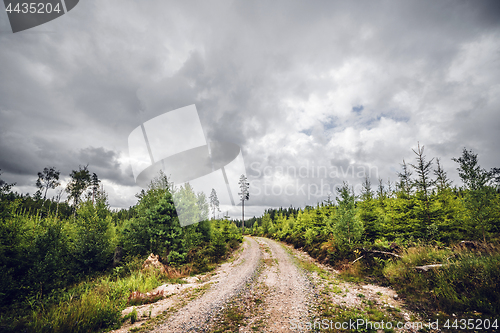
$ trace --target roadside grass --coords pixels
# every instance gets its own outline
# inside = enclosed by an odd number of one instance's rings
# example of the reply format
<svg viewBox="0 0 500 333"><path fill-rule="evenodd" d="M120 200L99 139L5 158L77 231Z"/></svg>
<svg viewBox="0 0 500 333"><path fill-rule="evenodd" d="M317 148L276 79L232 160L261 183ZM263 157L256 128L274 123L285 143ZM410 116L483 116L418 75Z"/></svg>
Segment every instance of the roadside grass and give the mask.
<svg viewBox="0 0 500 333"><path fill-rule="evenodd" d="M365 280L364 279L365 275L364 268L362 264L363 263L359 261L353 264L349 263L348 262L342 265L341 268L339 276L340 279L351 283L360 283Z"/></svg>
<svg viewBox="0 0 500 333"><path fill-rule="evenodd" d="M245 315L244 311L241 307L229 305L231 306L225 311L224 316L222 320L218 325L219 326L212 332L216 333L229 332L235 332L239 331L240 326L244 325Z"/></svg>
<svg viewBox="0 0 500 333"><path fill-rule="evenodd" d="M13 332L52 332L56 333L71 332L96 332L119 328L125 320L135 320L133 315L122 318L121 311L129 305L138 305L153 302L163 298L162 296L137 300L129 298L132 292L146 293L164 284L187 283L180 278L189 275L190 267L177 269L170 267L167 273L163 273L157 270L141 270L143 260L136 258L131 260L124 266L115 268L112 272L79 283L71 288L59 290L48 296L44 296L43 301L38 298L28 299L29 308L23 311L24 315L20 315L16 313L0 313L0 323L9 323L9 326L0 326L0 331Z"/></svg>
<svg viewBox="0 0 500 333"><path fill-rule="evenodd" d="M496 315L500 314L500 262L500 253L479 253L468 251L450 252L452 251L421 247L406 250L403 254L402 259L390 263L384 268L383 272L388 281L417 306L429 309L429 305L436 309L445 313L460 312L478 312L487 315ZM429 264L444 264L440 267L432 268L425 272L414 268L415 266Z"/></svg>
<svg viewBox="0 0 500 333"><path fill-rule="evenodd" d="M129 331L134 333L139 332L146 332L151 331L155 327L162 324L175 313L179 311L183 307L187 305L189 301L192 301L200 297L204 294L209 290L213 283L209 282L197 288L184 290L179 295L179 301L174 305L155 317L151 317L146 321L139 326L131 328ZM236 248L225 262L234 262L244 250L243 246L240 245L240 247ZM216 273L211 272L206 274L204 279L202 279L202 282L205 282ZM247 243L248 241L246 238L245 240ZM244 258L242 261L245 262Z"/></svg>
<svg viewBox="0 0 500 333"><path fill-rule="evenodd" d="M144 293L166 283L186 283L178 278L172 278L157 271L132 271L130 274L122 277L111 274L80 283L59 296L58 302L48 306L39 303L35 300L31 302L32 308L30 314L17 320L13 323L13 331L46 332L82 332L97 331L108 328L118 328L124 320L121 316L121 310L127 306L129 296L134 290Z"/></svg>
<svg viewBox="0 0 500 333"><path fill-rule="evenodd" d="M336 264L340 272L335 278L351 283L358 283L369 280L378 284L390 284L406 301L414 310L427 314L432 319L437 312L442 316L451 316L459 314L485 318L500 315L500 247L498 241L492 243L470 242L462 242L450 247L416 244L399 252L400 258L385 258L374 255L352 263L347 260ZM299 266L307 270L320 272L311 262L299 262ZM443 266L423 270L414 268L417 266L437 265ZM290 253L294 253L287 247L282 245Z"/></svg>
<svg viewBox="0 0 500 333"><path fill-rule="evenodd" d="M296 256L293 251L288 247L281 243L279 243L282 248L289 254L294 262L301 268L309 272L316 272L321 276L329 276L330 274L329 272L319 267L312 262L310 261L305 260Z"/></svg>
<svg viewBox="0 0 500 333"><path fill-rule="evenodd" d="M243 252L244 248L243 246L239 246L238 249L233 252L227 261L227 262L231 263L235 261L235 260L239 258L239 255ZM246 239L245 241L247 241Z"/></svg>

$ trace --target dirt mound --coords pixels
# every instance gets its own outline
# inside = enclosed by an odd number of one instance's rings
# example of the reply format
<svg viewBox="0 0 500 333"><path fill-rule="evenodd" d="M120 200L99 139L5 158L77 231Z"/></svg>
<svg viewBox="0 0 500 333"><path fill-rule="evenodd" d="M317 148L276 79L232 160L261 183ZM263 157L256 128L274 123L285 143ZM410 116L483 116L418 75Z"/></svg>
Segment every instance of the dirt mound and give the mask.
<svg viewBox="0 0 500 333"><path fill-rule="evenodd" d="M128 298L128 304L133 305L137 305L153 303L161 299L163 299L164 295L163 289L159 291L150 293L149 292L145 294L138 291L136 291L132 292Z"/></svg>
<svg viewBox="0 0 500 333"><path fill-rule="evenodd" d="M142 266L142 270L158 270L163 273L167 273L166 272L165 266L159 261L159 256L152 253L151 253L147 259L144 262Z"/></svg>

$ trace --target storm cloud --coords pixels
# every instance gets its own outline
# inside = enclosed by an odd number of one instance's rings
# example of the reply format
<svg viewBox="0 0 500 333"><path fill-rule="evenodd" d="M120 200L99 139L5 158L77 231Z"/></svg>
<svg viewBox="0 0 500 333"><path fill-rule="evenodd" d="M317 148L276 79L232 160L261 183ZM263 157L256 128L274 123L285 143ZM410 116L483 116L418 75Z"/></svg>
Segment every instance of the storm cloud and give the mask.
<svg viewBox="0 0 500 333"><path fill-rule="evenodd" d="M486 168L499 167L500 113L500 6L499 1L251 1L107 1L85 0L63 17L32 29L12 34L5 12L0 13L0 167L4 181L17 182L19 190L33 192L37 172L48 166L56 166L65 177L80 165L87 165L102 178L113 207L128 207L136 202L135 194L141 189L135 185L128 158L127 136L142 122L168 111L195 103L209 140L234 142L241 146L249 178L254 186L249 204L255 206L255 214L263 207L313 204L326 198L327 192L311 196L312 185L329 184L331 191L337 183L347 180L354 185L362 181L360 170L370 171L373 185L381 179L394 181L402 160L413 161L417 142L425 146L428 158L439 157L455 183L459 184L452 157L458 156L464 146L478 152L480 163ZM275 194L265 194L264 184L273 189ZM328 177L312 173L328 169ZM292 176L301 168L306 177ZM281 193L287 188L292 195Z"/></svg>

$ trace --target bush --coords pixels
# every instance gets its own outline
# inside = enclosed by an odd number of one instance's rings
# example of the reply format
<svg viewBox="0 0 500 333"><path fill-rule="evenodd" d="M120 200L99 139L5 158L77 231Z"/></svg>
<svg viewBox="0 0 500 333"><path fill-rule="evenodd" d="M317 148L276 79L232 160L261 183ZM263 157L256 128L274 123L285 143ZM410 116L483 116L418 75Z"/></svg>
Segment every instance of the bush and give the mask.
<svg viewBox="0 0 500 333"><path fill-rule="evenodd" d="M112 219L104 199L98 199L95 205L90 199L83 203L77 212L78 214L75 227L76 231L76 236L74 242L74 253L75 257L78 261L79 267L82 272L88 273L102 270L108 267L112 262L115 245L113 242L114 234L114 230L112 226Z"/></svg>

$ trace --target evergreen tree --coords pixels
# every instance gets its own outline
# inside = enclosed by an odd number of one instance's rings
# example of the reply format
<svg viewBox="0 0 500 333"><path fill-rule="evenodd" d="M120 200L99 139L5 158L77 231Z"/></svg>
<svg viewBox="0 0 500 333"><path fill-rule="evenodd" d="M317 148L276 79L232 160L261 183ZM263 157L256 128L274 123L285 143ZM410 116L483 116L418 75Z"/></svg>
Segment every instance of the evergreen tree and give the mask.
<svg viewBox="0 0 500 333"><path fill-rule="evenodd" d="M131 255L146 255L150 253L158 254L163 258L167 258L170 263L175 265L183 262L185 257L185 242L182 236L182 227L180 226L172 196L172 186L167 177L160 171L160 175L153 180L146 191L142 191L137 195L139 201L135 208L138 216L126 222L123 228L121 237L124 250ZM189 208L197 205L197 197L190 191L191 187L187 185L179 195L184 196L186 200L181 200L184 207ZM191 216L191 218L196 218L196 216Z"/></svg>
<svg viewBox="0 0 500 333"><path fill-rule="evenodd" d="M464 199L464 204L468 214L468 218L472 233L478 239L481 235L484 242L486 242L486 236L489 230L495 223L494 217L498 214L496 204L495 206L496 192L493 183L494 176L492 172L489 172L479 166L477 159L477 155L471 150L464 148L461 157L451 159L459 164L458 171L464 185L463 189L465 190Z"/></svg>
<svg viewBox="0 0 500 333"><path fill-rule="evenodd" d="M239 181L240 191L239 193L242 206L242 230L244 230L244 222L245 224L244 215L244 202L249 199L249 183L247 182L247 178L243 173L240 177Z"/></svg>
<svg viewBox="0 0 500 333"><path fill-rule="evenodd" d="M410 197L413 185L413 182L411 178L412 173L411 172L408 168L408 167L404 159L403 158L403 162L401 165L403 170L402 172L398 172L399 181L399 185L398 186L399 190L403 192L408 200Z"/></svg>
<svg viewBox="0 0 500 333"><path fill-rule="evenodd" d="M373 241L378 238L380 229L375 208L374 194L371 188L370 178L366 177L362 185L361 200L358 204L359 210L359 217L363 224L365 228L365 238L369 241Z"/></svg>
<svg viewBox="0 0 500 333"><path fill-rule="evenodd" d="M113 236L112 219L106 193L98 190L95 196L95 202L89 198L81 203L78 208L78 212L76 222L77 237L74 241L75 255L79 263L80 269L84 272L98 271L104 269L111 263L114 246L113 241Z"/></svg>
<svg viewBox="0 0 500 333"><path fill-rule="evenodd" d="M417 189L418 208L421 216L420 218L423 223L421 225L421 233L425 234L427 229L432 223L432 217L430 197L431 190L435 183L436 182L429 177L432 170L432 163L433 159L426 161L426 157L424 154L424 146L420 147L419 143L417 150L412 151L416 154L417 164L410 164L414 169L418 177L414 180L414 184Z"/></svg>
<svg viewBox="0 0 500 333"><path fill-rule="evenodd" d="M363 225L360 219L356 216L355 201L355 195L350 189L348 184L344 182L343 186L337 189L338 196L337 198L338 206L336 219L334 227L335 234L339 239L337 240L341 243L353 244L361 238L363 231Z"/></svg>
<svg viewBox="0 0 500 333"><path fill-rule="evenodd" d="M419 143L417 150L412 149L415 154L416 154L417 164L410 164L415 170L417 174L417 178L414 180L414 184L418 190L423 194L426 201L430 193L432 187L435 183L435 181L431 179L429 175L432 170L432 162L434 159L429 160L431 161L426 161L426 157L424 154L424 146L420 147Z"/></svg>
<svg viewBox="0 0 500 333"><path fill-rule="evenodd" d="M439 239L448 242L452 240L458 240L457 235L463 231L463 227L457 218L459 214L459 209L460 203L455 200L455 196L451 188L452 183L449 179L446 172L441 166L440 159L436 158L437 169L433 171L436 178L436 185L437 191L436 196L437 200L436 205L437 205L435 223L440 231Z"/></svg>
<svg viewBox="0 0 500 333"><path fill-rule="evenodd" d="M434 170L434 174L436 177L436 181L435 181L438 192L439 193L450 187L452 182L448 179L447 174L442 168L440 164L440 160L438 157L436 160L437 168L438 169Z"/></svg>
<svg viewBox="0 0 500 333"><path fill-rule="evenodd" d="M491 174L495 181L496 182L497 190L500 189L500 168L492 168L491 170Z"/></svg>
<svg viewBox="0 0 500 333"><path fill-rule="evenodd" d="M377 190L377 198L381 204L382 204L386 197L387 197L387 193L383 184L383 180L379 178L378 180L379 182Z"/></svg>
<svg viewBox="0 0 500 333"><path fill-rule="evenodd" d="M96 173L93 173L89 185L91 189L91 193L90 191L89 196L91 195L92 197L92 201L95 202L95 196L99 189L99 184L101 181L98 177Z"/></svg>
<svg viewBox="0 0 500 333"><path fill-rule="evenodd" d="M213 214L213 219L217 218L216 217L215 215L216 211L220 212L219 203L220 205L215 189L212 188L212 190L210 196L210 206L212 210Z"/></svg>
<svg viewBox="0 0 500 333"><path fill-rule="evenodd" d="M363 201L366 200L372 200L374 196L374 194L371 188L371 183L369 178L367 177L365 177L365 179L363 183L362 184L362 189L361 198Z"/></svg>

